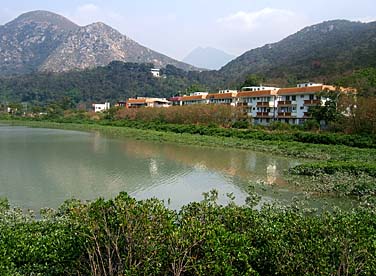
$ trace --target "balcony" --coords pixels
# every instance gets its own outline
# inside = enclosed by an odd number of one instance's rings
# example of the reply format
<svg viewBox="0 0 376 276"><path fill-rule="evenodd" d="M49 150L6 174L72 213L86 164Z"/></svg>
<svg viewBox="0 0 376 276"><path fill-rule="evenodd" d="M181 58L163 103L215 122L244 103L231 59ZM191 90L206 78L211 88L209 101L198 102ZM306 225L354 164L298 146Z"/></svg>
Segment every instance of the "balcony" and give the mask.
<svg viewBox="0 0 376 276"><path fill-rule="evenodd" d="M257 112L256 115L257 118L270 118L273 116L268 112Z"/></svg>
<svg viewBox="0 0 376 276"><path fill-rule="evenodd" d="M278 106L290 106L294 104L296 104L296 102L288 101L278 101Z"/></svg>
<svg viewBox="0 0 376 276"><path fill-rule="evenodd" d="M270 107L274 104L271 102L257 102L256 106L259 107Z"/></svg>
<svg viewBox="0 0 376 276"><path fill-rule="evenodd" d="M304 105L309 106L314 106L321 105L321 100L304 100Z"/></svg>
<svg viewBox="0 0 376 276"><path fill-rule="evenodd" d="M308 112L304 112L303 118L311 118L312 117L310 113Z"/></svg>
<svg viewBox="0 0 376 276"><path fill-rule="evenodd" d="M278 118L292 118L296 117L296 113L288 112L278 112Z"/></svg>

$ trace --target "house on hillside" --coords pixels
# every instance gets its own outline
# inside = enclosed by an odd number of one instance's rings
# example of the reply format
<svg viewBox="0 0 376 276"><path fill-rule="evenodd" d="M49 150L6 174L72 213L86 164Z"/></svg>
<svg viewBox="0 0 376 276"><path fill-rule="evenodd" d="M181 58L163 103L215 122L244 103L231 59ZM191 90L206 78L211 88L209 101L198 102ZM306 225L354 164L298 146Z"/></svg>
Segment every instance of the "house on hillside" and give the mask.
<svg viewBox="0 0 376 276"><path fill-rule="evenodd" d="M160 69L152 68L150 71L153 77L158 78L162 77L161 76L160 73Z"/></svg>

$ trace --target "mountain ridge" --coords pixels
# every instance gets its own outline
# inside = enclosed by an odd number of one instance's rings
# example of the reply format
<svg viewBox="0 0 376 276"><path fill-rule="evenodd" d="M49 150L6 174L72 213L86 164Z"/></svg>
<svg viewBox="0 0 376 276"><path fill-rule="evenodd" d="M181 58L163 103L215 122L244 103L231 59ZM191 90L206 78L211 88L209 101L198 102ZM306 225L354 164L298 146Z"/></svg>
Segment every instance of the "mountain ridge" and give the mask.
<svg viewBox="0 0 376 276"><path fill-rule="evenodd" d="M79 26L66 18L60 15L51 12L38 10L25 13L15 19L0 27L0 71L2 75L31 73L38 71L61 72L104 66L115 60L126 62L152 63L157 67L165 67L168 63L184 70L199 70L193 66L176 60L145 47L102 22L97 22L84 26Z"/></svg>
<svg viewBox="0 0 376 276"><path fill-rule="evenodd" d="M340 75L352 70L364 67L371 67L376 66L376 61L372 57L376 56L376 22L364 23L345 20L330 20L321 23L306 27L299 31L277 42L265 45L246 52L229 63L218 71L227 78L225 82L229 82L231 78L240 83L247 75L254 74L259 74L265 76L270 79L288 79L292 77L298 80L305 80L314 79L325 82L327 76L331 75L335 72Z"/></svg>

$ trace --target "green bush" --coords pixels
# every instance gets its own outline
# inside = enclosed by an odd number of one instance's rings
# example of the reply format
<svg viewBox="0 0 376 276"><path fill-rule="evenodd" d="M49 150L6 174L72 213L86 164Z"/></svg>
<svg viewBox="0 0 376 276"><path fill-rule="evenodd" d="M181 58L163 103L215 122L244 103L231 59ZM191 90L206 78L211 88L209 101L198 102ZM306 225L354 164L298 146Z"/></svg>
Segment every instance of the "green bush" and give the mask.
<svg viewBox="0 0 376 276"><path fill-rule="evenodd" d="M87 203L74 200L64 203L58 212L49 211L47 216L37 219L18 210L9 209L6 202L0 210L0 275L6 275L348 275L376 275L376 214L372 209L358 208L351 211L324 212L316 215L309 214L295 207L282 207L266 205L258 211L249 206L237 206L232 203L226 206L220 206L215 203L217 193L211 192L203 202L187 204L179 211L170 210L160 201L155 199L138 201L124 193L111 200L100 199Z"/></svg>

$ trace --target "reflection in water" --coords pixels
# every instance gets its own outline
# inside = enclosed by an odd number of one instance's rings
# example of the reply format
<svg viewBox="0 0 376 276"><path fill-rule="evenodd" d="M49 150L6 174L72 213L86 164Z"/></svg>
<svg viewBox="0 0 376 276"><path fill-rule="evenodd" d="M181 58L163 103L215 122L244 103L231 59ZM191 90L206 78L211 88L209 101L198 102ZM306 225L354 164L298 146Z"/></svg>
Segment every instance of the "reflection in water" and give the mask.
<svg viewBox="0 0 376 276"><path fill-rule="evenodd" d="M189 202L202 200L202 193L217 189L220 195L220 203L227 203L226 193L233 193L238 203L243 203L247 195L246 191L249 185L261 181L274 185L262 189L263 201L269 201L277 198L289 200L296 195L282 177L282 172L292 166L296 165L299 161L255 152L226 149L215 149L163 143L157 143L125 139L124 140L107 138L97 133L86 133L82 132L18 127L0 126L0 196L7 196L13 204L26 208L57 207L67 198L93 199L99 197L114 197L121 191L125 191L138 198L156 197L165 200L171 199L171 208L177 208Z"/></svg>

